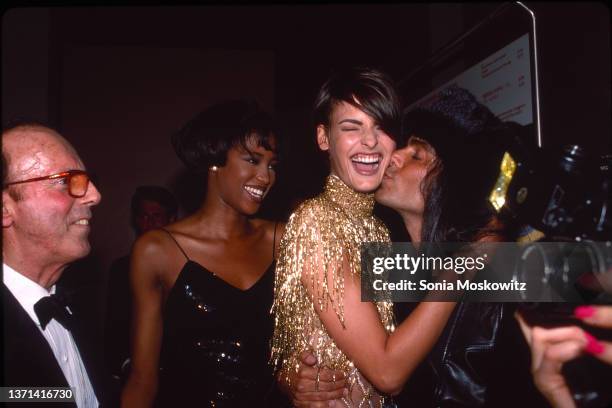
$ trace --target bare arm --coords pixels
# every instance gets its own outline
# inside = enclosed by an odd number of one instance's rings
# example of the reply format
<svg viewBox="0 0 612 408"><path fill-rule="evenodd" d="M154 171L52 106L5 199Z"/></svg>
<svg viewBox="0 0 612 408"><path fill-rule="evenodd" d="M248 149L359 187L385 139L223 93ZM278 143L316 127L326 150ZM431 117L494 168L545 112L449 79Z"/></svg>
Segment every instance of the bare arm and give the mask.
<svg viewBox="0 0 612 408"><path fill-rule="evenodd" d="M160 265L164 265L164 261L160 255L164 253L159 236L159 232L152 232L141 237L134 245L131 261L130 276L133 298L133 318L131 332L131 349L132 363L130 375L122 394L121 407L152 407L157 390L159 357L162 338L162 308L163 294L159 272Z"/></svg>
<svg viewBox="0 0 612 408"><path fill-rule="evenodd" d="M381 323L375 304L368 302L361 302L361 289L359 279L349 272L348 263L345 259L342 270L344 277L344 295L342 300L344 305L344 328L331 306L322 311L316 306L317 312L328 332L338 346L354 363L364 376L380 391L391 394L399 393L405 382L434 345L445 326L447 321L455 306L455 302L422 302L404 322L389 336ZM313 286L308 271L302 271L302 282L317 305L316 290ZM315 271L318 281L322 281L324 270Z"/></svg>

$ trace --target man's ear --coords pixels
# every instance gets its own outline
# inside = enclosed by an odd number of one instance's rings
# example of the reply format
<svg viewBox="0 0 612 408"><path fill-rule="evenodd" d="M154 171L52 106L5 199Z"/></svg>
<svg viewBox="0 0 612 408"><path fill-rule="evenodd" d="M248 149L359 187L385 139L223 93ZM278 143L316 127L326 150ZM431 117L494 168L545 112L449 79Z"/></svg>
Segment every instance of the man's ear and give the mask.
<svg viewBox="0 0 612 408"><path fill-rule="evenodd" d="M3 224L3 229L11 226L13 222L13 215L15 202L13 198L9 194L6 190L2 192L2 202Z"/></svg>
<svg viewBox="0 0 612 408"><path fill-rule="evenodd" d="M317 141L319 148L323 151L327 151L329 148L329 138L328 133L326 128L324 124L319 124L316 129L317 133Z"/></svg>

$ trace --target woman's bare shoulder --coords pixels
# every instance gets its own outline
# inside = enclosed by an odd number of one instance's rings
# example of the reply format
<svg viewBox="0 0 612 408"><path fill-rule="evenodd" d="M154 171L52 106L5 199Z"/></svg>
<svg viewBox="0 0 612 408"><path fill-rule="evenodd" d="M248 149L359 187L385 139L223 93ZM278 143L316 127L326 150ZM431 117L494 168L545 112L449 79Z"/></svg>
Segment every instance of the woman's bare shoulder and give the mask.
<svg viewBox="0 0 612 408"><path fill-rule="evenodd" d="M157 229L146 232L142 235L135 241L134 246L134 251L141 252L145 255L154 256L169 245L169 239L168 232L161 229Z"/></svg>
<svg viewBox="0 0 612 408"><path fill-rule="evenodd" d="M132 251L132 267L136 266L139 270L146 271L156 274L162 273L168 269L170 265L175 264L175 258L179 257L178 250L174 241L166 229L157 229L146 232L135 241Z"/></svg>

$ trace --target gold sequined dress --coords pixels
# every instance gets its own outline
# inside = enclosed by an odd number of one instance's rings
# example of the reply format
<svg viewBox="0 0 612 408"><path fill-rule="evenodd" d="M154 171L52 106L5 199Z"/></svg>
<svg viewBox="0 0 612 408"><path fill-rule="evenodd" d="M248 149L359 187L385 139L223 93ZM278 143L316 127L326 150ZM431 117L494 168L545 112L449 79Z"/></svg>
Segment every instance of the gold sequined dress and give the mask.
<svg viewBox="0 0 612 408"><path fill-rule="evenodd" d="M331 307L344 326L343 297L344 293L343 260L347 261L354 278L360 278L360 251L362 242L389 242L388 230L381 221L372 215L374 200L373 194L365 194L354 191L333 174L327 177L324 193L303 203L291 216L280 244L280 250L276 271L273 311L275 315L275 328L272 343L272 363L282 369L282 374L288 377L289 371L298 369L299 355L304 349L313 352L321 366L344 371L348 378L349 395L341 400L348 407L381 407L384 399L361 374L328 334L315 309ZM392 306L391 302L377 302L376 306L383 325L390 334L394 329ZM315 299L311 298L301 280L303 273L311 282ZM314 273L324 270L323 275Z"/></svg>

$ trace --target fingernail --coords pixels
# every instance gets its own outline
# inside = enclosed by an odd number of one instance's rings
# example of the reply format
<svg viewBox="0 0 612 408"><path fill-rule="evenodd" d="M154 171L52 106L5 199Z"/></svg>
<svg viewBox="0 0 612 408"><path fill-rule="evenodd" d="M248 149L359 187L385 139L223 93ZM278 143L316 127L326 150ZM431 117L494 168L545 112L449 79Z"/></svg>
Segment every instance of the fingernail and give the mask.
<svg viewBox="0 0 612 408"><path fill-rule="evenodd" d="M604 345L598 341L598 340L588 333L584 333L587 340L587 344L585 348L585 351L589 353L594 355L598 355L604 352Z"/></svg>
<svg viewBox="0 0 612 408"><path fill-rule="evenodd" d="M344 389L343 393L344 397L348 397L349 393L347 388L344 388Z"/></svg>
<svg viewBox="0 0 612 408"><path fill-rule="evenodd" d="M587 318L592 316L595 314L595 310L596 309L591 306L579 306L575 308L574 312L574 316L581 319L583 318Z"/></svg>
<svg viewBox="0 0 612 408"><path fill-rule="evenodd" d="M330 401L329 403L329 407L335 407L336 405L335 401Z"/></svg>

